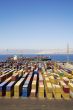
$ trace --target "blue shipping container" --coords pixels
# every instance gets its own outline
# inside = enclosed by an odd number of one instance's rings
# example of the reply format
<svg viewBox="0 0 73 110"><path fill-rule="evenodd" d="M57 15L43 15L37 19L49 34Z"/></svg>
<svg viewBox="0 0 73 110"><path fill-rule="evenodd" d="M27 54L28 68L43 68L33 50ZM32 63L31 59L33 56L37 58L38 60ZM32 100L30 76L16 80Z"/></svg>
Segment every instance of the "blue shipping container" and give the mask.
<svg viewBox="0 0 73 110"><path fill-rule="evenodd" d="M27 97L28 95L28 85L23 85L22 92L22 96Z"/></svg>
<svg viewBox="0 0 73 110"><path fill-rule="evenodd" d="M7 82L4 82L0 84L0 91L2 91L4 86L6 86Z"/></svg>

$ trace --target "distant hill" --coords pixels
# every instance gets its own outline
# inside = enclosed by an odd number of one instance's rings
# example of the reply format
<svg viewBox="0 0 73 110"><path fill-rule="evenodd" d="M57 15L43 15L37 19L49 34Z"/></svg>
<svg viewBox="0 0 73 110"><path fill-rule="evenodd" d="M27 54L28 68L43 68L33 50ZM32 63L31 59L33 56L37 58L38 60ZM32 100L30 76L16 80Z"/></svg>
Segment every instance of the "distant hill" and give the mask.
<svg viewBox="0 0 73 110"><path fill-rule="evenodd" d="M41 50L27 49L0 49L0 54L67 54L67 49L53 49ZM73 49L70 49L69 52L71 54L73 54Z"/></svg>

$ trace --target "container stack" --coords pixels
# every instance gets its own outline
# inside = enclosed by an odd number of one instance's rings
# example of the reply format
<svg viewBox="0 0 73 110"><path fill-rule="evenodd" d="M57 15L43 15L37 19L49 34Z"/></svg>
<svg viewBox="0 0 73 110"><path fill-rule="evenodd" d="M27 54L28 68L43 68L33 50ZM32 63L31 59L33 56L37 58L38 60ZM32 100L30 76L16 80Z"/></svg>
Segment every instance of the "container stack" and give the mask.
<svg viewBox="0 0 73 110"><path fill-rule="evenodd" d="M14 94L14 87L15 81L11 81L6 87L6 97L9 98L13 96Z"/></svg>
<svg viewBox="0 0 73 110"><path fill-rule="evenodd" d="M67 77L63 77L63 81L64 81L67 86L69 82L69 80Z"/></svg>
<svg viewBox="0 0 73 110"><path fill-rule="evenodd" d="M53 97L53 93L52 95L53 92L52 85L49 81L47 84L46 82L45 88L46 92L46 96L48 99L52 99Z"/></svg>
<svg viewBox="0 0 73 110"><path fill-rule="evenodd" d="M70 98L69 93L70 93L70 89L69 89L68 85L64 84L66 83L62 81L60 81L61 91L62 97L65 99L69 99Z"/></svg>
<svg viewBox="0 0 73 110"><path fill-rule="evenodd" d="M6 96L6 97L10 97L14 96L14 98L17 98L21 96L24 97L29 97L27 96L33 97L37 97L42 98L47 97L49 99L53 99L53 98L57 99L61 99L61 96L65 99L73 98L73 69L65 68L65 65L59 62L58 63L49 61L41 62L40 60L39 62L35 61L32 62L32 59L27 58L27 60L22 59L22 60L20 59L11 63L10 68L14 66L15 66L15 70L8 69L8 65L6 69L4 66L3 70L1 67L0 84L0 97L7 95Z"/></svg>
<svg viewBox="0 0 73 110"><path fill-rule="evenodd" d="M61 70L57 69L57 71L59 75L59 76L62 80L63 75L64 77L64 72Z"/></svg>
<svg viewBox="0 0 73 110"><path fill-rule="evenodd" d="M6 74L6 79L12 76L13 72L13 70L12 70L7 73Z"/></svg>
<svg viewBox="0 0 73 110"><path fill-rule="evenodd" d="M43 73L43 78L46 80L48 77L49 76L45 73L44 75Z"/></svg>
<svg viewBox="0 0 73 110"><path fill-rule="evenodd" d="M40 98L44 98L44 83L42 74L40 72L39 77L39 81L38 94L39 99Z"/></svg>
<svg viewBox="0 0 73 110"><path fill-rule="evenodd" d="M4 81L6 79L6 75L4 74L3 73L0 77L0 83Z"/></svg>
<svg viewBox="0 0 73 110"><path fill-rule="evenodd" d="M24 97L28 97L30 93L31 85L31 84L33 73L29 73L29 74L24 84L23 83L22 92L22 96Z"/></svg>
<svg viewBox="0 0 73 110"><path fill-rule="evenodd" d="M25 74L23 74L22 78L26 79L29 74L28 72L25 72Z"/></svg>
<svg viewBox="0 0 73 110"><path fill-rule="evenodd" d="M23 69L22 69L17 72L21 75L23 75Z"/></svg>
<svg viewBox="0 0 73 110"><path fill-rule="evenodd" d="M20 96L21 96L22 92L22 87L25 79L23 78L22 78L15 84L14 89L14 97L17 98Z"/></svg>
<svg viewBox="0 0 73 110"><path fill-rule="evenodd" d="M13 74L13 70L11 70L11 71L5 74L2 74L0 77L0 83L7 79L8 78Z"/></svg>
<svg viewBox="0 0 73 110"><path fill-rule="evenodd" d="M60 79L60 77L56 77L58 78L55 78L55 84L57 84L58 86Z"/></svg>
<svg viewBox="0 0 73 110"><path fill-rule="evenodd" d="M44 69L44 73L41 75L43 75L43 79L46 80L47 77L48 79L47 71L46 73Z"/></svg>
<svg viewBox="0 0 73 110"><path fill-rule="evenodd" d="M60 78L58 74L54 73L52 73L52 74L54 78L54 82L53 80L52 84L59 84Z"/></svg>
<svg viewBox="0 0 73 110"><path fill-rule="evenodd" d="M12 76L12 81L17 81L19 77L19 73L14 73Z"/></svg>
<svg viewBox="0 0 73 110"><path fill-rule="evenodd" d="M52 84L56 83L55 82L54 76L49 76L49 79Z"/></svg>
<svg viewBox="0 0 73 110"><path fill-rule="evenodd" d="M34 74L34 75L31 87L31 91L30 96L32 97L36 97L37 95L37 74Z"/></svg>
<svg viewBox="0 0 73 110"><path fill-rule="evenodd" d="M44 81L45 84L49 82L49 78L47 76L46 78L45 76Z"/></svg>
<svg viewBox="0 0 73 110"><path fill-rule="evenodd" d="M46 96L48 99L52 99L53 98L53 94L52 93L53 91L52 91L52 85L50 81L51 81L51 76L48 76L46 72L44 72L45 73L43 77L44 77L45 94L46 93ZM54 81L52 81L53 83ZM50 80L49 77L50 77ZM54 77L53 77L54 78ZM53 80L54 80L54 79Z"/></svg>
<svg viewBox="0 0 73 110"><path fill-rule="evenodd" d="M60 85L53 84L52 86L53 88L53 94L55 99L61 99L61 89Z"/></svg>
<svg viewBox="0 0 73 110"><path fill-rule="evenodd" d="M6 85L11 81L11 77L5 80L5 81L0 84L0 97L7 95L6 94Z"/></svg>

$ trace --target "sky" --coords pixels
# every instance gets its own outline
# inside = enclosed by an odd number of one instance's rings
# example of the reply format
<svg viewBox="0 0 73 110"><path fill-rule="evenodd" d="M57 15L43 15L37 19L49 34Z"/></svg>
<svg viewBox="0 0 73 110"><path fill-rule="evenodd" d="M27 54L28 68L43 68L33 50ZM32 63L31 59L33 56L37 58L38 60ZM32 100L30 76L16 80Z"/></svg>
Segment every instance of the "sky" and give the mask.
<svg viewBox="0 0 73 110"><path fill-rule="evenodd" d="M60 49L66 48L68 42L71 49L72 47L73 49L73 0L0 0L0 49Z"/></svg>

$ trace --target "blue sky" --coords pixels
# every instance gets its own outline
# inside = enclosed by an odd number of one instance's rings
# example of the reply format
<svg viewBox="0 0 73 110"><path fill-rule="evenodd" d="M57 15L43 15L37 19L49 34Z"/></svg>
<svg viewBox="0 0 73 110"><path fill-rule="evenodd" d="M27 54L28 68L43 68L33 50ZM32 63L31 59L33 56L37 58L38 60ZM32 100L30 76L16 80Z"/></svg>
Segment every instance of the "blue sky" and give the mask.
<svg viewBox="0 0 73 110"><path fill-rule="evenodd" d="M73 48L73 0L0 0L0 48L11 49L49 49L66 48L67 43L69 43L70 47Z"/></svg>

